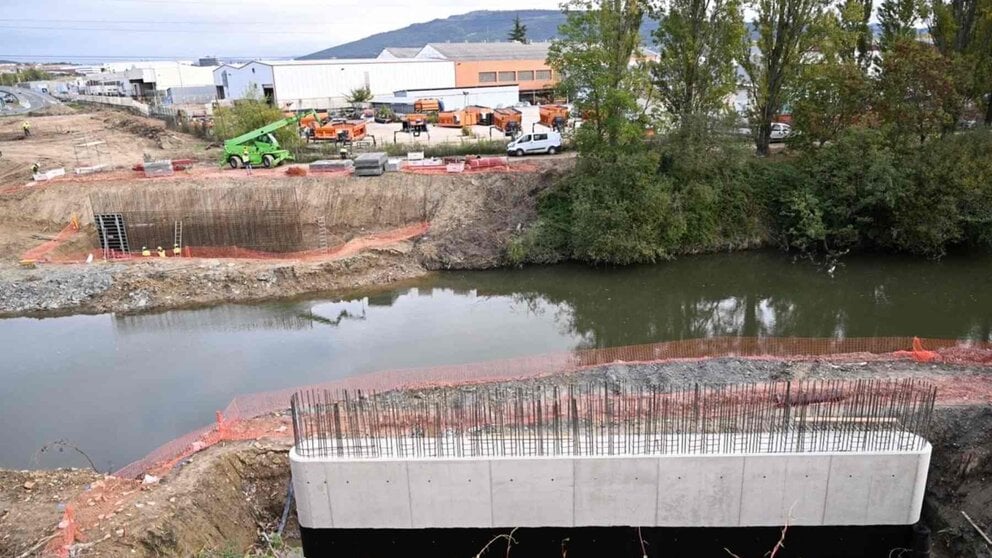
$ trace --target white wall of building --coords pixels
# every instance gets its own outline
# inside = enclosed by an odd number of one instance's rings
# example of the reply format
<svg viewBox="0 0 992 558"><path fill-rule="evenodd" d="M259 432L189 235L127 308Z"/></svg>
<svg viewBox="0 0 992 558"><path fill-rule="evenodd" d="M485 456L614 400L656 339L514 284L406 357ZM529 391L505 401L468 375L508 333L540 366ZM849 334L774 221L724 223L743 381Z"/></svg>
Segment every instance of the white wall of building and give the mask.
<svg viewBox="0 0 992 558"><path fill-rule="evenodd" d="M519 86L514 84L509 86L429 89L397 91L392 95L384 95L375 97L372 103L405 104L413 104L417 99L431 98L440 100L445 111L452 111L461 109L467 106L475 105L493 108L511 107L519 101Z"/></svg>
<svg viewBox="0 0 992 558"><path fill-rule="evenodd" d="M260 62L252 62L242 66L223 65L213 70L213 82L215 86L224 87L224 99L239 99L244 98L247 91L254 85L259 95L263 94L263 87L271 87L273 83L273 66Z"/></svg>
<svg viewBox="0 0 992 558"><path fill-rule="evenodd" d="M276 65L274 69L276 99L281 107L292 102L291 108L331 108L345 105L347 95L355 88L369 87L373 95L390 93L397 90L451 87L455 85L454 64L448 61L386 60L348 61L343 60L318 64L306 64L300 63Z"/></svg>

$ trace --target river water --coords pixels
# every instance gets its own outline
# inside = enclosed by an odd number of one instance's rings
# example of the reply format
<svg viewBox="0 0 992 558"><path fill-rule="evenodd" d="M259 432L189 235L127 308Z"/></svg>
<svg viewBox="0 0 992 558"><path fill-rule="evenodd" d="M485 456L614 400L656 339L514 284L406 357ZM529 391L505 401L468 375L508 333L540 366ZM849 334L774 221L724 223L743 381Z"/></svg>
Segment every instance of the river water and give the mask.
<svg viewBox="0 0 992 558"><path fill-rule="evenodd" d="M65 439L85 451L101 469L117 469L163 443L209 422L235 395L315 383L385 369L470 362L579 348L603 347L713 336L799 336L810 337L917 336L992 340L992 256L982 256L931 261L895 257L849 258L832 271L770 251L693 257L658 265L619 269L597 269L571 265L495 271L442 273L389 291L341 297L250 305L231 305L136 316L82 315L46 319L18 318L0 321L0 467L19 468L86 464L77 454L35 454L45 443Z"/></svg>

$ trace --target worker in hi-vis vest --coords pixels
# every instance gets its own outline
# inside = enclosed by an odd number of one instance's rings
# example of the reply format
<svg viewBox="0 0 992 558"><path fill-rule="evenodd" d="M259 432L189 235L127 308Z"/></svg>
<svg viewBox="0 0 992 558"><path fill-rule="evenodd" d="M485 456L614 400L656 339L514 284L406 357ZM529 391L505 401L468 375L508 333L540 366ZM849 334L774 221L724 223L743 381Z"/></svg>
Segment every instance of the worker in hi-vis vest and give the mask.
<svg viewBox="0 0 992 558"><path fill-rule="evenodd" d="M151 253L147 246L143 246L142 248L141 255L144 257L150 257Z"/></svg>
<svg viewBox="0 0 992 558"><path fill-rule="evenodd" d="M30 124L28 121L24 121L23 125L22 123L22 128L24 136L26 137L30 136Z"/></svg>
<svg viewBox="0 0 992 558"><path fill-rule="evenodd" d="M160 246L158 247L157 248L157 253L160 258L164 258L166 257L166 253L164 249Z"/></svg>
<svg viewBox="0 0 992 558"><path fill-rule="evenodd" d="M177 257L181 256L181 249L179 245L180 244L174 244L173 249L173 255Z"/></svg>
<svg viewBox="0 0 992 558"><path fill-rule="evenodd" d="M242 152L242 158L243 164L248 176L252 176L252 166L249 148L245 146Z"/></svg>

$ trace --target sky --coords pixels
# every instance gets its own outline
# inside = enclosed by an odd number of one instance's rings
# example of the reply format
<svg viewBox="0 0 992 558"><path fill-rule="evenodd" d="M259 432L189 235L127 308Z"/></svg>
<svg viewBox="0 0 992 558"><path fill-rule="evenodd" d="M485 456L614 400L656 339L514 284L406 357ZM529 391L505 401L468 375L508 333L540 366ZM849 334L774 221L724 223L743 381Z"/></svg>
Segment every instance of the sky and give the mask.
<svg viewBox="0 0 992 558"><path fill-rule="evenodd" d="M299 56L381 32L477 10L558 9L558 0L501 0L498 4L474 0L0 0L0 58L22 61L68 61L89 62L117 60L195 58L206 56L233 58L258 58Z"/></svg>

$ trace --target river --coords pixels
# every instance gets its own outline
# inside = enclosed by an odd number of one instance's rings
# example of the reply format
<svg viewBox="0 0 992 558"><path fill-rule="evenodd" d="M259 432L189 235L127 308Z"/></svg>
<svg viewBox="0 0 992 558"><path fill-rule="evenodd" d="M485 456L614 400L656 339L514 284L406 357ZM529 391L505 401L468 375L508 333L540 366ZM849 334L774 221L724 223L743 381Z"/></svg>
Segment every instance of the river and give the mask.
<svg viewBox="0 0 992 558"><path fill-rule="evenodd" d="M893 257L850 257L832 271L774 252L754 252L694 257L657 265L618 269L597 269L575 265L478 272L445 272L391 290L341 297L250 305L231 305L133 316L81 315L45 319L19 318L0 320L0 468L84 466L79 455L36 453L45 443L65 439L88 453L100 469L115 470L169 440L205 424L236 395L315 383L383 369L469 362L580 348L613 346L714 336L799 336L810 337L917 336L992 340L992 256L951 257L939 262Z"/></svg>

